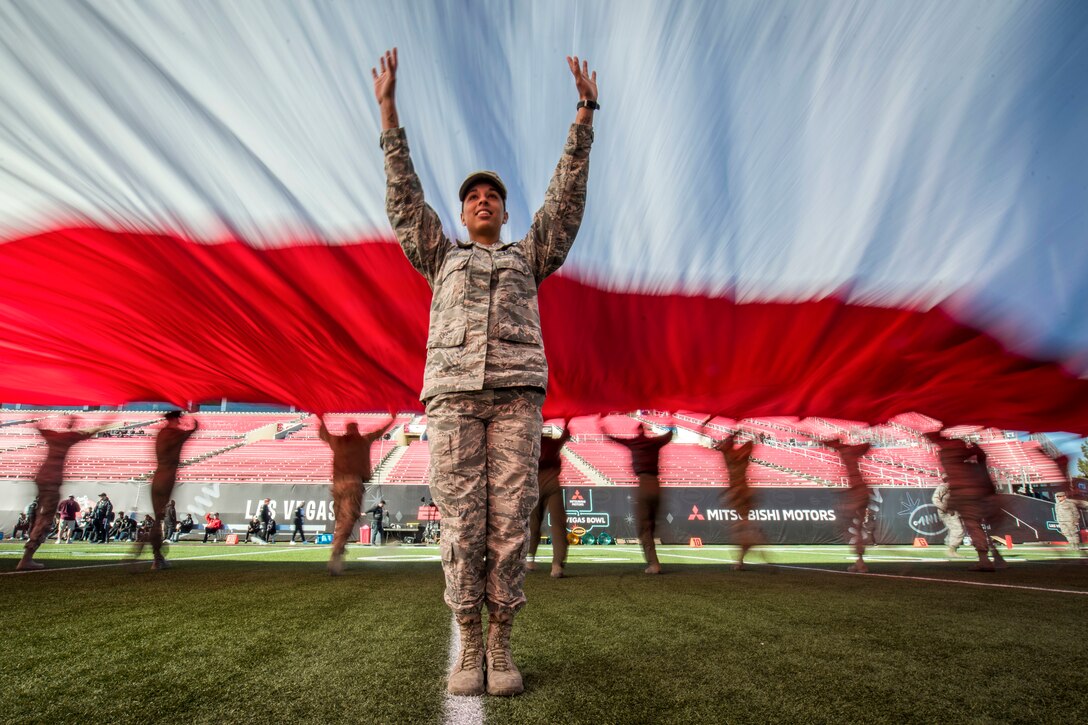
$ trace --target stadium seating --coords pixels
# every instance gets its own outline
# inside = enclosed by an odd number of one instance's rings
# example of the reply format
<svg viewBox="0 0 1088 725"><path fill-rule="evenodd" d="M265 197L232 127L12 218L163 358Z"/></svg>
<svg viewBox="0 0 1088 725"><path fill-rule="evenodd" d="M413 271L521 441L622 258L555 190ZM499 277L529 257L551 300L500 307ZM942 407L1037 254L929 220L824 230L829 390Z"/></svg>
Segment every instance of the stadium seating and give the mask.
<svg viewBox="0 0 1088 725"><path fill-rule="evenodd" d="M862 460L862 472L872 484L936 485L942 474L933 447L915 431L936 428L940 423L919 414L902 414L885 425L857 430L859 423L835 419L770 417L738 421L720 416L710 420L703 432L717 441L739 427L765 437L756 447L748 474L754 485L785 486L842 485L846 473L837 454L812 439L838 437L849 429L854 437L871 440L876 444ZM281 482L326 484L331 477L331 453L318 436L318 419L303 413L201 413L201 431L185 448L180 480L211 483ZM128 426L131 436L99 436L72 449L66 472L69 480L118 481L148 476L154 468L153 435L162 424L161 412L78 412L80 428L99 425ZM603 482L615 485L636 485L628 451L607 439L596 416L574 418L560 480L563 485L585 485ZM21 480L32 478L46 453L36 425L59 428L67 425L67 412L18 410L0 412L0 479ZM996 480L1013 485L1060 480L1061 474L1038 442L1007 439L1003 431L961 425L951 431L980 439ZM661 451L661 479L666 486L721 486L727 480L719 453L699 445L671 443ZM427 484L430 452L426 440L411 439L410 446L397 448L393 441L377 441L371 451L375 467L388 456L389 462L379 474L382 484ZM706 416L686 411L670 414L646 410L637 416L611 416L603 426L617 435L631 435L639 421L697 432ZM389 419L386 414L331 414L325 417L332 433L341 433L347 422L356 421L363 430L371 430ZM246 442L246 434L274 423L283 438ZM426 423L422 415L398 414L397 425Z"/></svg>

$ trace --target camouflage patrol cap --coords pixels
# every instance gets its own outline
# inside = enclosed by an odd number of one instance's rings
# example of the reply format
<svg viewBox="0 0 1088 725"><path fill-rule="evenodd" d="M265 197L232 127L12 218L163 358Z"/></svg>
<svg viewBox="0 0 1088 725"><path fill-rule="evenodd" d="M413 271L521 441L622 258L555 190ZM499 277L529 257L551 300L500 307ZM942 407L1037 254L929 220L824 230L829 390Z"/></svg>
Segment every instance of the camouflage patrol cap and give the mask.
<svg viewBox="0 0 1088 725"><path fill-rule="evenodd" d="M474 172L466 178L460 187L459 194L459 200L463 203L466 196L470 188L477 183L482 182L487 182L494 186L498 191L505 204L507 197L507 191L505 186L498 174L492 171L483 170Z"/></svg>

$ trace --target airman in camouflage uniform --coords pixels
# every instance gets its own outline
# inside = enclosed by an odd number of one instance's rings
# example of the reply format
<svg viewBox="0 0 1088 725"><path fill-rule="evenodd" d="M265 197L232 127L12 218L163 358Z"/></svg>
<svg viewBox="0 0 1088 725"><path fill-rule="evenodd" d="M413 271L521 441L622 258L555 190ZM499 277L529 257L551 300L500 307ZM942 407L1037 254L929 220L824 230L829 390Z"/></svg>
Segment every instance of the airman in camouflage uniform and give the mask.
<svg viewBox="0 0 1088 725"><path fill-rule="evenodd" d="M640 423L635 436L630 438L621 438L606 434L609 439L627 448L631 455L633 470L638 479L638 496L636 506L636 516L638 528L639 540L648 564L645 573L655 575L661 573L661 566L656 553L656 524L661 502L661 486L659 476L659 460L660 450L674 437L671 431L659 436L648 436L644 424Z"/></svg>
<svg viewBox="0 0 1088 725"><path fill-rule="evenodd" d="M947 531L945 542L947 549L946 553L950 557L959 558L958 547L963 544L964 528L958 513L950 508L950 488L948 482L942 482L934 491L932 498L933 505L938 509L939 515Z"/></svg>
<svg viewBox="0 0 1088 725"><path fill-rule="evenodd" d="M570 418L564 422L564 430L558 438L543 436L540 442L540 453L538 469L539 499L530 516L529 569L535 569L535 558L540 538L540 532L545 514L550 514L553 552L551 570L551 577L561 579L564 575L568 543L565 505L563 500L560 478L562 467L561 451L566 442L570 440Z"/></svg>
<svg viewBox="0 0 1088 725"><path fill-rule="evenodd" d="M847 472L848 488L841 505L841 511L847 527L854 523L857 527L855 542L856 562L847 569L853 573L867 573L867 567L863 558L865 550L865 533L863 524L870 501L870 491L861 473L859 461L870 449L870 443L848 445L839 440L825 441L827 446L837 451Z"/></svg>
<svg viewBox="0 0 1088 725"><path fill-rule="evenodd" d="M995 486L987 471L985 453L979 446L954 438L946 438L939 432L924 434L938 446L938 455L945 472L950 489L949 498L949 507L958 513L978 557L978 564L972 568L977 571L991 572L998 568L1008 568L984 527L992 525L999 509Z"/></svg>
<svg viewBox="0 0 1088 725"><path fill-rule="evenodd" d="M734 434L713 445L716 450L722 453L728 473L729 485L724 494L727 505L735 511L739 518L733 526L735 542L740 546L739 560L734 566L734 570L743 570L745 556L750 549L762 540L762 535L757 525L749 518L753 505L753 493L747 476L747 472L755 441L749 440L737 446Z"/></svg>
<svg viewBox="0 0 1088 725"><path fill-rule="evenodd" d="M1088 502L1071 498L1064 492L1058 492L1055 497L1055 513L1061 534L1066 538L1072 551L1082 550L1082 544L1080 539L1081 521L1080 510L1088 511Z"/></svg>
<svg viewBox="0 0 1088 725"><path fill-rule="evenodd" d="M537 499L537 463L547 371L537 307L537 287L563 264L580 225L585 202L593 111L597 94L595 75L575 58L567 59L581 97L590 104L579 109L545 199L526 236L513 243L500 241L501 226L507 221L505 185L493 171L471 174L460 187L461 220L470 233L467 242L448 238L436 213L427 205L410 157L405 131L399 125L395 99L397 59L395 48L381 59L381 73L372 69L381 118L387 180L387 213L396 236L411 264L426 278L433 291L422 398L426 403L431 459L431 494L441 514L441 546L446 585L445 599L461 627L462 648L447 687L452 694L482 694L484 681L483 658L487 658L487 693L505 695L521 693L524 685L510 653L509 639L515 612L526 602L522 589L528 540L528 517ZM486 653L482 653L481 608L485 602L490 613Z"/></svg>
<svg viewBox="0 0 1088 725"><path fill-rule="evenodd" d="M375 431L361 435L356 422L348 422L343 435L332 435L327 428L323 417L319 416L320 422L319 437L331 447L333 455L333 476L331 490L335 520L334 537L328 569L331 576L341 575L343 568L343 555L352 530L360 515L365 487L371 476L370 448L372 443L383 435L395 423L395 416L391 416L390 421Z"/></svg>
<svg viewBox="0 0 1088 725"><path fill-rule="evenodd" d="M48 536L59 502L66 457L72 446L89 438L101 428L85 431L75 430L77 419L71 415L68 430L57 431L39 428L40 433L44 439L47 447L47 455L35 478L38 491L37 515L27 541L24 546L24 553L16 568L20 571L26 571L42 569L44 565L33 560L36 551Z"/></svg>
<svg viewBox="0 0 1088 725"><path fill-rule="evenodd" d="M156 466L151 482L150 488L154 525L147 533L153 550L152 571L169 568L162 550L163 530L163 522L168 504L177 480L182 450L186 442L200 427L196 419L192 419L192 426L187 429L181 427L179 422L183 414L183 411L172 411L165 414L166 425L157 433L155 442ZM134 557L138 558L143 548L144 543L137 538Z"/></svg>

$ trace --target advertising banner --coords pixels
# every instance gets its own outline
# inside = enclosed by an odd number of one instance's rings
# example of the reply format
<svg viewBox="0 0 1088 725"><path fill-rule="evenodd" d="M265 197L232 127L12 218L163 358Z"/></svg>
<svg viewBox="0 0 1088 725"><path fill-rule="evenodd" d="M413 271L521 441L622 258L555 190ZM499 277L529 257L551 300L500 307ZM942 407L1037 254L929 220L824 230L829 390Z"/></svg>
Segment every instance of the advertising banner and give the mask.
<svg viewBox="0 0 1088 725"><path fill-rule="evenodd" d="M874 487L866 520L845 520L840 508L845 489L813 488L757 488L751 516L769 544L851 544L859 534L878 544L911 544L918 536L935 545L943 542L946 530L931 501L933 488ZM190 512L198 523L208 511L218 512L229 528L242 529L267 497L281 527L287 526L296 507L303 506L307 527L322 526L331 533L336 511L327 486L310 484L212 484L184 483L173 492L179 518ZM685 544L697 536L705 544L731 544L737 513L723 504L720 487L664 487L656 536L664 543ZM605 532L618 539L637 538L635 511L637 488L624 486L582 486L563 488L568 530L577 528L595 536ZM1001 513L994 534L1012 536L1014 542L1062 541L1050 502L1020 495L1000 495ZM140 518L151 509L147 483L72 482L64 486L64 495L75 495L81 506L93 505L102 491L109 495L117 512L136 510ZM404 525L420 521L419 507L431 501L428 489L422 485L368 486L364 500L364 511L383 499L387 500L387 525ZM10 532L18 515L34 496L35 488L29 481L0 484L0 530Z"/></svg>

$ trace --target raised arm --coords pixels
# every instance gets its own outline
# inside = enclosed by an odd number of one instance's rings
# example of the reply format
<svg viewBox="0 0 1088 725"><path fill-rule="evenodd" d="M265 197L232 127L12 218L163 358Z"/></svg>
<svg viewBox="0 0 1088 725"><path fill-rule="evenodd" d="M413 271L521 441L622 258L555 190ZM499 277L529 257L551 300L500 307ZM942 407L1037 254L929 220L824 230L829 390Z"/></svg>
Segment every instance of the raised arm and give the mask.
<svg viewBox="0 0 1088 725"><path fill-rule="evenodd" d="M583 102L596 103L598 95L595 71L590 72L587 61L581 61L576 56L567 58L568 65L574 78L581 108L577 109L575 121L571 128L561 157L546 193L544 204L534 217L528 236L534 255L534 273L538 283L557 270L564 262L580 226L585 205L590 149L593 139L593 109L584 106Z"/></svg>
<svg viewBox="0 0 1088 725"><path fill-rule="evenodd" d="M319 415L317 416L320 422L319 431L319 437L327 443L331 443L332 437L327 428L324 420L323 415Z"/></svg>
<svg viewBox="0 0 1088 725"><path fill-rule="evenodd" d="M388 431L392 428L396 420L396 416L391 414L389 421L379 428L365 435L369 443L380 438Z"/></svg>
<svg viewBox="0 0 1088 725"><path fill-rule="evenodd" d="M560 447L570 440L572 435L570 429L570 425L572 418L564 418L563 429L558 440Z"/></svg>
<svg viewBox="0 0 1088 725"><path fill-rule="evenodd" d="M380 109L382 128L380 143L384 151L387 182L386 211L397 239L411 264L431 283L440 269L450 244L442 230L441 223L436 213L425 201L421 184L414 170L404 129L400 127L395 98L396 73L398 66L397 49L393 48L380 59L381 72L372 67L375 97Z"/></svg>

